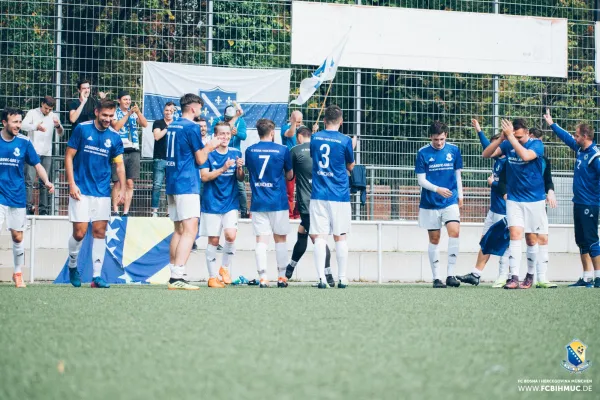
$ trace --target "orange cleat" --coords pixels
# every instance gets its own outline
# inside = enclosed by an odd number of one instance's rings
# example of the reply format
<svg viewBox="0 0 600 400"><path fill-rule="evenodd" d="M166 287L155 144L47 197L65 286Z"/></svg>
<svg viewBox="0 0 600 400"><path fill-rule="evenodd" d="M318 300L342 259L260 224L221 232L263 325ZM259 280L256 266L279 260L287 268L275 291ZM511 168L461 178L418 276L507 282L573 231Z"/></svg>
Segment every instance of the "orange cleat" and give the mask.
<svg viewBox="0 0 600 400"><path fill-rule="evenodd" d="M259 287L262 288L268 288L269 286L269 280L267 279L260 279Z"/></svg>
<svg viewBox="0 0 600 400"><path fill-rule="evenodd" d="M230 274L228 268L226 267L221 266L219 270L219 274L221 277L223 283L227 285L231 284L232 282Z"/></svg>
<svg viewBox="0 0 600 400"><path fill-rule="evenodd" d="M288 279L285 277L279 277L278 280L277 286L280 288L284 288L288 287Z"/></svg>
<svg viewBox="0 0 600 400"><path fill-rule="evenodd" d="M22 273L14 273L12 277L16 287L19 288L25 288L26 286L26 284L24 282L22 275Z"/></svg>
<svg viewBox="0 0 600 400"><path fill-rule="evenodd" d="M213 278L209 278L208 283L208 287L213 288L225 288L225 286L218 278L214 277Z"/></svg>

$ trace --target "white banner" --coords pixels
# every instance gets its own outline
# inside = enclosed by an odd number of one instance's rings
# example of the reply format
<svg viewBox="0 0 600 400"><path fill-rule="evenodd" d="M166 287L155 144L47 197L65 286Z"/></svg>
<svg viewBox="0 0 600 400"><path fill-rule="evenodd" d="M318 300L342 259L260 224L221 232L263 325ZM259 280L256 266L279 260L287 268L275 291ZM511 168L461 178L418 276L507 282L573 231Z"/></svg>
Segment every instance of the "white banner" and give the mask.
<svg viewBox="0 0 600 400"><path fill-rule="evenodd" d="M166 102L171 101L175 103L177 108L176 119L179 115L179 98L186 93L199 94L205 103L202 115L208 122L209 129L215 118L222 115L226 106L235 101L243 108L248 137L242 144L242 153L250 145L258 141L255 125L259 118L268 118L273 120L278 128L287 121L291 69L249 69L214 67L171 63L143 62L143 112L149 123L143 133L142 148L142 157L153 158L154 140L151 129L153 121L163 118L163 110ZM280 140L279 135L275 137Z"/></svg>

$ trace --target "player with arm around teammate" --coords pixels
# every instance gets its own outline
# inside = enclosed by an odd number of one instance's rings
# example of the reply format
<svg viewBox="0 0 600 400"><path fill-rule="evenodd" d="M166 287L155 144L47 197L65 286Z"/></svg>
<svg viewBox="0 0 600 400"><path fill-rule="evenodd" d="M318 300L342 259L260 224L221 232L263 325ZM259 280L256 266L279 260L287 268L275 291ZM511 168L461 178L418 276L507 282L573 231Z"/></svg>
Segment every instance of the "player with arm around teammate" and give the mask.
<svg viewBox="0 0 600 400"><path fill-rule="evenodd" d="M439 121L435 121L430 126L429 131L431 143L421 148L417 154L415 168L419 185L422 186L419 213L419 226L428 230L429 244L428 254L433 276L433 288L460 287L460 281L455 277L454 272L459 250L460 216L460 209L463 203L463 192L461 174L463 163L461 152L457 146L446 142L448 129L447 125ZM445 225L448 233L448 259L446 284L440 279L439 270L439 244L442 225Z"/></svg>
<svg viewBox="0 0 600 400"><path fill-rule="evenodd" d="M201 211L200 236L208 236L208 243L205 255L209 274L208 286L212 288L224 288L226 284L231 284L231 279L229 270L235 251L235 243L238 226L238 217L239 203L237 197L237 181L244 181L243 161L241 151L228 146L231 138L231 126L225 122L218 122L214 128L214 137L220 140L219 147L208 155L208 159L200 169L203 186L203 192L201 198ZM217 271L216 262L216 256L220 235L223 230L225 235L221 267ZM220 274L222 282L218 279Z"/></svg>
<svg viewBox="0 0 600 400"><path fill-rule="evenodd" d="M252 195L251 208L251 218L256 241L255 254L261 289L269 287L269 281L267 275L267 249L271 234L275 240L276 259L278 271L278 287L286 288L288 284L285 274L288 257L286 238L289 231L289 206L287 201L286 180L293 179L293 173L289 149L285 146L273 142L275 126L273 121L266 119L259 119L256 124L260 141L247 148L245 154L246 166L248 170Z"/></svg>

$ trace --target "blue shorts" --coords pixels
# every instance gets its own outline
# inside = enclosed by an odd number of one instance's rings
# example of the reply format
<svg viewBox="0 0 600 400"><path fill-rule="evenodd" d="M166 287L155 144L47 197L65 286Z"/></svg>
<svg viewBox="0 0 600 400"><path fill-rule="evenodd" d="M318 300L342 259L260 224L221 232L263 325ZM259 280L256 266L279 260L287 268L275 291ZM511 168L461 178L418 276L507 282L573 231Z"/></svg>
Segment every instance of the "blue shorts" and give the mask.
<svg viewBox="0 0 600 400"><path fill-rule="evenodd" d="M592 246L598 247L599 237L598 233L599 207L579 204L574 204L573 210L575 233L575 240L577 245L580 249L581 254L586 254L590 253Z"/></svg>

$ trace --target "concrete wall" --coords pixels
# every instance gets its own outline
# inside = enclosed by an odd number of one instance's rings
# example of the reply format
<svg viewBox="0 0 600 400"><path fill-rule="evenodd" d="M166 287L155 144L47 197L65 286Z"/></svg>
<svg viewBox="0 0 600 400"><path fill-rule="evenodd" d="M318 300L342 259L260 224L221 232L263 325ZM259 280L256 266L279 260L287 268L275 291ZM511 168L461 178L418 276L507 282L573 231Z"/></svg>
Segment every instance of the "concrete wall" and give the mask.
<svg viewBox="0 0 600 400"><path fill-rule="evenodd" d="M381 227L381 240L382 260L381 277L383 282L396 281L408 282L421 281L431 281L431 272L427 256L427 233L417 227L415 222L384 222ZM72 226L65 220L37 220L36 225L35 249L35 280L53 280L62 268L67 256L67 242ZM378 281L378 236L377 225L373 223L358 222L353 225L349 240L349 250L348 278L354 281ZM569 226L551 226L549 240L551 254L548 278L557 281L572 281L577 279L581 270L578 250L574 241L573 228ZM243 275L251 279L257 276L253 249L255 242L250 221L240 221L237 243L237 252L232 269L232 276ZM461 242L456 274L468 273L475 263L482 225L463 223L461 229ZM12 273L12 255L10 234L4 230L0 235L0 281L9 281ZM308 250L297 269L296 280L315 281L316 274L313 261L312 246L309 241ZM203 250L191 255L187 270L189 278L193 280L206 280L206 269ZM483 275L484 280L495 280L498 270L497 257L492 257ZM269 274L272 279L276 279L277 274L272 242L269 253ZM30 243L30 228L25 234L27 268L23 272L29 281ZM296 240L297 220L291 226L288 247L290 255ZM447 236L444 232L440 246L442 251L442 267L446 261ZM526 271L526 260L523 256L521 275ZM336 271L335 251L332 255L332 267ZM203 249L207 243L203 237L199 242ZM335 244L330 239L330 249L335 250Z"/></svg>

